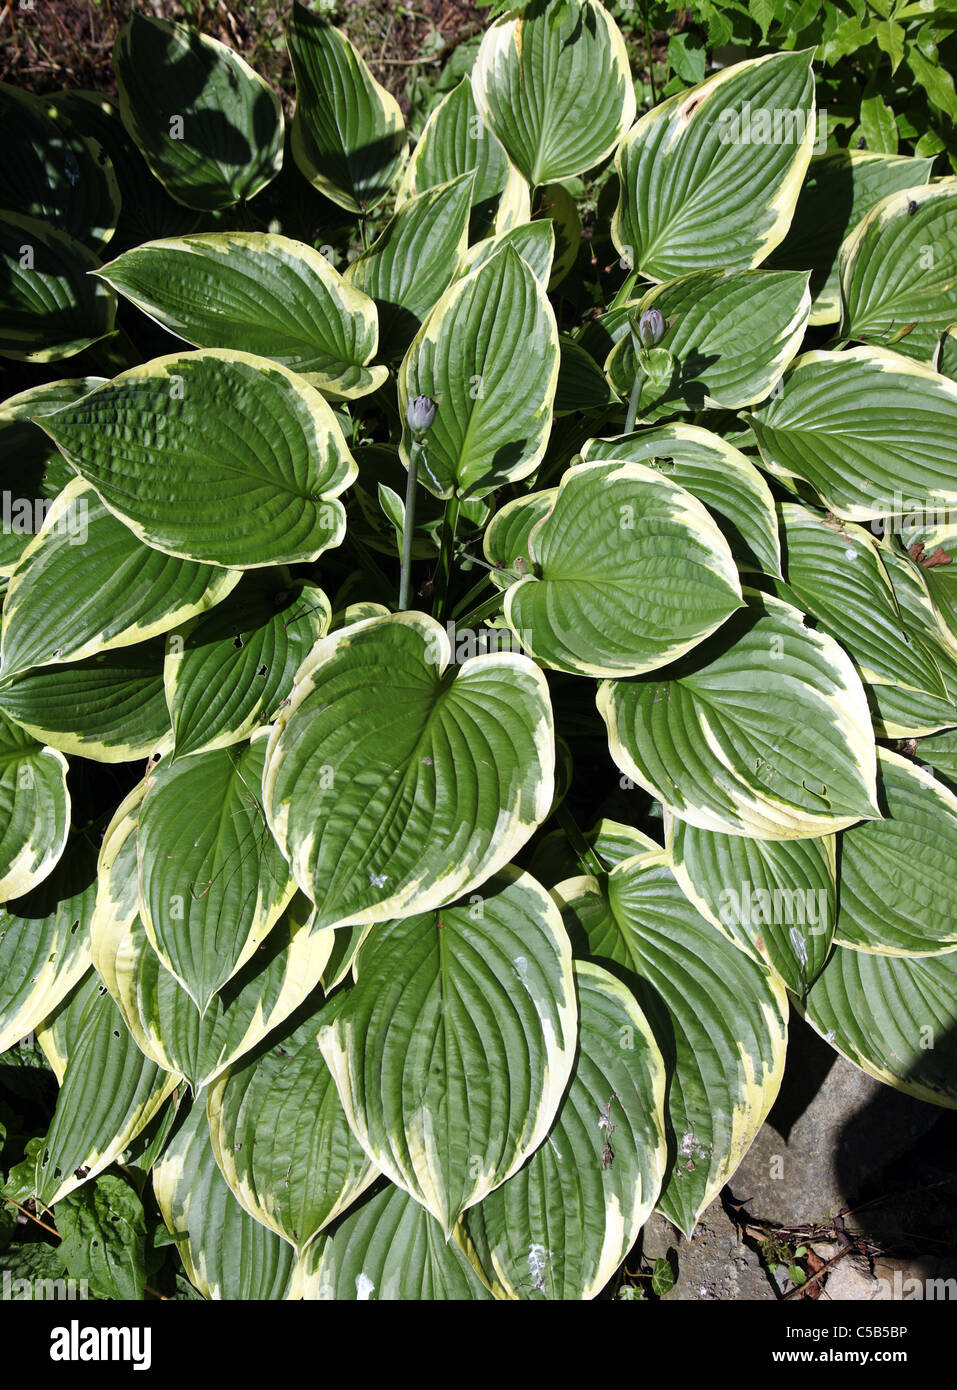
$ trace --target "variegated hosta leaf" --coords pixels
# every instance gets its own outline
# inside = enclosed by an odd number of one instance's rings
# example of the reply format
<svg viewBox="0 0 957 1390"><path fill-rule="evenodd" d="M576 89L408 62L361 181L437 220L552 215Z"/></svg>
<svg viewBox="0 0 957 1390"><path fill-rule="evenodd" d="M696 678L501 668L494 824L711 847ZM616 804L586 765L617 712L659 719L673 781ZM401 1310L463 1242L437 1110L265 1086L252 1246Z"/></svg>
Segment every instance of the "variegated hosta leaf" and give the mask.
<svg viewBox="0 0 957 1390"><path fill-rule="evenodd" d="M398 194L399 206L408 198L473 171L475 176L471 192L470 239L477 240L527 220L530 214L530 196L528 186L511 163L501 143L478 115L470 80L467 75L432 111L408 164Z"/></svg>
<svg viewBox="0 0 957 1390"><path fill-rule="evenodd" d="M69 1060L77 1043L85 1017L93 1001L105 990L95 970L89 964L89 952L87 962L79 979L39 1024L36 1030L36 1042L54 1073L58 1086L62 1086Z"/></svg>
<svg viewBox="0 0 957 1390"><path fill-rule="evenodd" d="M634 827L608 819L602 819L585 834L584 838L602 864L608 869L645 851L661 852L661 845L650 837ZM529 863L529 872L549 889L563 879L577 876L581 871L581 861L563 829L559 829L548 834L538 841Z"/></svg>
<svg viewBox="0 0 957 1390"><path fill-rule="evenodd" d="M63 854L70 829L71 801L66 782L67 761L61 752L41 745L15 723L0 708L0 904L23 897L45 880Z"/></svg>
<svg viewBox="0 0 957 1390"><path fill-rule="evenodd" d="M137 851L140 867L140 911L149 939L164 965L177 978L203 1014L214 995L251 959L292 898L295 884L266 824L260 799L268 733L264 729L247 745L213 750L155 769L137 819Z"/></svg>
<svg viewBox="0 0 957 1390"><path fill-rule="evenodd" d="M773 840L815 837L881 814L876 799L876 754L865 692L848 656L828 635L805 628L801 612L777 599L745 590L749 606L713 638L666 673L627 681L605 681L599 689L598 708L608 727L610 751L617 765L682 820L704 829Z"/></svg>
<svg viewBox="0 0 957 1390"><path fill-rule="evenodd" d="M843 241L874 205L889 194L928 182L934 160L855 149L837 149L813 156L800 192L791 225L784 240L768 259L767 265L801 271L811 267L810 285L812 297L811 324L837 323L841 310L838 258Z"/></svg>
<svg viewBox="0 0 957 1390"><path fill-rule="evenodd" d="M743 603L737 570L725 539L703 506L692 495L652 469L636 463L611 461L581 464L567 470L554 494L554 507L528 537L534 571L507 590L504 619L530 652L547 666L586 676L629 675L655 669L686 653L717 628Z"/></svg>
<svg viewBox="0 0 957 1390"><path fill-rule="evenodd" d="M376 1167L423 1204L449 1236L458 1216L510 1177L545 1138L555 1118L575 1057L577 1014L570 945L556 907L543 888L529 876L511 869L466 901L377 927L362 947L356 964L357 982L331 1023L320 1031L318 1042L333 1074L350 1125Z"/></svg>
<svg viewBox="0 0 957 1390"><path fill-rule="evenodd" d="M932 737L920 740L918 747L919 761L924 766L929 766L936 772L940 772L948 782L957 784L957 730L950 730Z"/></svg>
<svg viewBox="0 0 957 1390"><path fill-rule="evenodd" d="M665 1063L648 1023L628 989L601 967L589 962L577 962L575 972L580 1013L580 1041L571 1081L549 1135L519 1172L465 1214L461 1240L497 1297L524 1299L585 1300L597 1295L628 1253L656 1204L668 1163L664 1123Z"/></svg>
<svg viewBox="0 0 957 1390"><path fill-rule="evenodd" d="M957 855L957 797L927 771L883 747L879 751L879 770L885 819L850 828L841 838L840 883L840 911L835 938L844 946L891 955L932 955L957 948L957 909L948 893L940 893Z"/></svg>
<svg viewBox="0 0 957 1390"><path fill-rule="evenodd" d="M231 48L196 29L135 12L116 40L114 60L123 121L153 173L179 202L201 210L221 209L250 199L275 176L282 164L283 120L279 99L265 81Z"/></svg>
<svg viewBox="0 0 957 1390"><path fill-rule="evenodd" d="M899 353L930 363L934 358L940 333L957 318L957 177L927 186L910 187L884 198L867 215L842 247L840 262L842 301L841 337L891 346Z"/></svg>
<svg viewBox="0 0 957 1390"><path fill-rule="evenodd" d="M0 1054L13 1046L49 1016L83 976L90 963L89 935L96 890L96 849L83 832L73 832L60 859L44 881L25 896L0 906Z"/></svg>
<svg viewBox="0 0 957 1390"><path fill-rule="evenodd" d="M906 499L919 498L921 506L957 505L957 385L922 364L888 350L864 346L841 352L811 352L798 357L783 381L783 389L748 417L768 469L802 478L813 486L831 511L850 520L866 520L909 509Z"/></svg>
<svg viewBox="0 0 957 1390"><path fill-rule="evenodd" d="M674 483L696 496L714 517L725 536L738 564L745 569L759 569L771 575L781 574L781 553L774 499L762 474L741 452L719 436L697 426L673 422L631 435L587 440L581 450L585 460L616 459L656 466Z"/></svg>
<svg viewBox="0 0 957 1390"><path fill-rule="evenodd" d="M70 1051L51 1123L38 1158L36 1197L47 1208L110 1166L157 1115L179 1081L146 1057L136 1044L112 999L100 985L81 1016L77 1037Z"/></svg>
<svg viewBox="0 0 957 1390"><path fill-rule="evenodd" d="M155 179L122 121L118 99L102 92L72 89L49 94L46 99L57 112L65 116L87 141L93 140L102 146L112 164L120 191L121 203L115 232L110 241L110 253L115 255L124 249L160 236L174 236L189 231L197 222L197 212L174 200L160 182Z"/></svg>
<svg viewBox="0 0 957 1390"><path fill-rule="evenodd" d="M204 1104L195 1102L153 1168L153 1188L165 1225L174 1237L189 1279L206 1299L235 1301L279 1301L301 1297L301 1284L293 1246L246 1213L231 1192L218 1167L213 1154Z"/></svg>
<svg viewBox="0 0 957 1390"><path fill-rule="evenodd" d="M798 840L770 841L703 830L671 817L669 844L673 870L679 885L700 913L723 931L733 941L772 969L790 989L802 998L822 968L830 950L837 913L835 836Z"/></svg>
<svg viewBox="0 0 957 1390"><path fill-rule="evenodd" d="M866 1073L906 1093L934 1104L957 1109L957 951L925 958L901 957L837 947L806 1001L806 1018L827 1041Z"/></svg>
<svg viewBox="0 0 957 1390"><path fill-rule="evenodd" d="M769 54L725 68L693 88L672 96L641 117L620 145L615 161L622 191L612 224L612 237L623 258L651 280L665 280L718 265L729 271L757 267L785 237L808 165L815 136L814 81L811 70L812 51Z"/></svg>
<svg viewBox="0 0 957 1390"><path fill-rule="evenodd" d="M41 533L25 548L10 584L3 610L2 675L7 677L47 663L79 661L94 654L143 642L220 602L236 586L239 573L183 560L146 546L107 509L94 489L76 477L50 504Z"/></svg>
<svg viewBox="0 0 957 1390"><path fill-rule="evenodd" d="M321 983L326 994L330 994L336 988L353 972L356 960L361 947L375 924L359 924L355 926L334 931L329 929L325 934L332 937L332 946L322 974Z"/></svg>
<svg viewBox="0 0 957 1390"><path fill-rule="evenodd" d="M927 581L935 571L921 568L886 536L880 547L880 556L891 585L909 648L929 651L943 682L944 694L940 696L912 689L898 680L893 683L868 682L867 689L873 712L875 728L883 738L919 736L957 724L957 642L944 623L931 598Z"/></svg>
<svg viewBox="0 0 957 1390"><path fill-rule="evenodd" d="M787 1032L787 996L782 984L696 911L677 885L664 853L639 854L611 871L604 891L593 877L572 879L555 888L567 926L587 954L630 971L627 981L653 1029L672 1077L665 1109L670 1170L657 1208L689 1237L701 1213L734 1172L757 1133L777 1093L783 1069Z"/></svg>
<svg viewBox="0 0 957 1390"><path fill-rule="evenodd" d="M318 1232L349 1208L379 1175L350 1129L331 1074L316 1044L316 1031L334 1017L348 996L342 991L289 1035L282 1033L278 1042L222 1073L208 1091L207 1110L214 1153L220 1168L240 1204L254 1217L302 1251Z"/></svg>
<svg viewBox="0 0 957 1390"><path fill-rule="evenodd" d="M405 419L409 400L422 394L440 402L435 421L426 438L424 463L419 468L419 480L437 496L466 495L480 498L505 483L528 476L542 459L547 444L559 366L558 334L554 313L541 284L511 245L452 285L442 296L416 336L402 364L398 381L400 414L405 424L400 454L409 467L411 436Z"/></svg>
<svg viewBox="0 0 957 1390"><path fill-rule="evenodd" d="M453 280L467 245L469 212L473 175L468 173L423 192L405 202L366 252L348 266L345 280L374 301L380 326L380 357L400 357L408 347L427 315Z"/></svg>
<svg viewBox="0 0 957 1390"><path fill-rule="evenodd" d="M103 382L103 378L88 377L46 383L19 393L0 403L0 476L5 496L0 496L0 578L11 575L27 546L41 529L51 503L74 477L71 469L50 439L33 420L38 414L51 412L84 395Z"/></svg>
<svg viewBox="0 0 957 1390"><path fill-rule="evenodd" d="M387 195L400 170L408 143L401 111L394 98L373 77L367 65L347 37L325 19L296 2L289 21L287 41L295 75L297 96L291 148L298 169L328 198L354 214L370 210Z"/></svg>
<svg viewBox="0 0 957 1390"><path fill-rule="evenodd" d="M0 217L0 319L0 357L44 363L73 356L113 331L117 299L111 290L88 274L98 266L97 258L79 242L46 222L5 211Z"/></svg>
<svg viewBox="0 0 957 1390"><path fill-rule="evenodd" d="M226 1067L253 1048L306 1000L321 978L330 955L334 932L312 932L308 904L300 897L295 898L254 957L212 1000L204 1015L160 960L150 943L138 913L138 881L136 819L147 784L142 781L120 805L104 835L100 853L98 891L91 933L93 962L141 1049L168 1071L184 1075L197 1093Z"/></svg>
<svg viewBox="0 0 957 1390"><path fill-rule="evenodd" d="M171 727L163 689L164 640L160 637L132 646L103 652L74 663L34 668L0 686L0 707L37 739L62 752L105 763L131 762L166 748Z"/></svg>
<svg viewBox="0 0 957 1390"><path fill-rule="evenodd" d="M610 155L635 116L636 104L626 48L619 28L607 10L593 0L533 0L519 13L501 17L484 33L472 75L475 103L482 118L500 140L529 185L535 186L586 172Z"/></svg>
<svg viewBox="0 0 957 1390"><path fill-rule="evenodd" d="M492 1296L454 1241L448 1240L440 1225L419 1202L403 1190L389 1182L374 1192L338 1222L329 1236L321 1236L308 1248L303 1261L303 1298L307 1300L350 1301L489 1301Z"/></svg>
<svg viewBox="0 0 957 1390"><path fill-rule="evenodd" d="M494 514L484 534L483 549L488 562L497 568L490 571L490 578L495 587L503 590L515 578L528 573L532 564L529 539L532 529L550 513L554 504L555 488L539 492L521 495L508 502ZM499 574L499 570L508 571L507 575Z"/></svg>
<svg viewBox="0 0 957 1390"><path fill-rule="evenodd" d="M837 640L854 659L864 679L898 684L939 697L946 695L945 685L932 648L915 633L908 633L877 542L866 529L849 523L841 525L792 504L782 504L781 512L786 542L788 584L803 609L820 621L821 628Z"/></svg>
<svg viewBox="0 0 957 1390"><path fill-rule="evenodd" d="M554 748L551 706L543 674L525 656L507 652L475 657L452 669L448 633L425 614L411 612L359 622L318 642L300 670L289 705L283 709L271 735L263 783L266 816L302 890L317 904L315 927L340 927L426 912L470 891L509 861L549 813L554 789Z"/></svg>
<svg viewBox="0 0 957 1390"><path fill-rule="evenodd" d="M154 241L134 248L102 267L97 274L164 327L196 346L253 352L292 369L329 397L355 398L374 390L385 378L385 369L368 366L378 350L378 326L375 308L367 296L349 286L324 256L305 244L280 235L233 231Z"/></svg>
<svg viewBox="0 0 957 1390"><path fill-rule="evenodd" d="M547 289L550 282L555 245L555 236L553 224L548 218L524 223L478 242L469 248L460 266L460 276L489 260L505 245L510 245L529 266L543 287Z"/></svg>
<svg viewBox="0 0 957 1390"><path fill-rule="evenodd" d="M807 273L784 271L739 271L711 270L694 273L651 289L634 307L637 316L654 307L671 326L660 343L675 360L671 379L662 387L650 382L644 384L638 413L647 420L680 411L717 407L737 408L763 401L799 349L806 329L810 307ZM619 395L628 398L637 367L632 335L627 333L617 342L605 364L606 375Z"/></svg>
<svg viewBox="0 0 957 1390"><path fill-rule="evenodd" d="M120 196L115 173L107 153L97 140L84 138L71 121L47 96L37 96L0 82L0 120L5 136L4 162L0 174L0 206L7 211L47 222L96 252L113 237L120 206Z"/></svg>
<svg viewBox="0 0 957 1390"><path fill-rule="evenodd" d="M166 698L171 712L175 757L230 745L248 738L257 726L272 719L291 689L296 671L309 650L330 626L331 608L325 593L309 580L293 580L286 568L246 573L238 589L215 610L168 637L165 676Z"/></svg>
<svg viewBox="0 0 957 1390"><path fill-rule="evenodd" d="M951 380L957 381L957 323L949 327L940 337L934 363L937 370Z"/></svg>
<svg viewBox="0 0 957 1390"><path fill-rule="evenodd" d="M208 564L246 568L314 559L331 545L339 545L345 532L345 513L338 496L356 476L356 467L334 413L316 389L280 364L242 352L205 350L162 357L125 372L75 404L38 420L78 473L98 491L108 507L146 543L170 554Z"/></svg>

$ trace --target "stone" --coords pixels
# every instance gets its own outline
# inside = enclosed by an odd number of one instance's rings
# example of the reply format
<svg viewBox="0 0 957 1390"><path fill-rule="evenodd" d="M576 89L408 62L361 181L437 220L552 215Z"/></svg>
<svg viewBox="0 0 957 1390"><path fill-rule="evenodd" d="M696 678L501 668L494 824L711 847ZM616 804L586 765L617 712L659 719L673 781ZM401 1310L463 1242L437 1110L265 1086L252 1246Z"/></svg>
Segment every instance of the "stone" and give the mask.
<svg viewBox="0 0 957 1390"><path fill-rule="evenodd" d="M906 1095L874 1079L840 1056L792 1011L791 1038L782 1090L770 1114L729 1185L736 1201L745 1202L753 1217L785 1228L825 1223L854 1202L871 1178L913 1146L934 1125L942 1112L936 1107Z"/></svg>
<svg viewBox="0 0 957 1390"><path fill-rule="evenodd" d="M831 1301L871 1301L878 1297L881 1290L880 1283L871 1270L869 1262L863 1257L848 1254L827 1274L824 1284L824 1297Z"/></svg>
<svg viewBox="0 0 957 1390"><path fill-rule="evenodd" d="M675 1252L678 1263L678 1279L663 1301L736 1301L775 1300L776 1293L755 1252L741 1241L737 1229L717 1199L704 1213L690 1240L676 1230L666 1218L654 1213L642 1231L642 1256L646 1264Z"/></svg>

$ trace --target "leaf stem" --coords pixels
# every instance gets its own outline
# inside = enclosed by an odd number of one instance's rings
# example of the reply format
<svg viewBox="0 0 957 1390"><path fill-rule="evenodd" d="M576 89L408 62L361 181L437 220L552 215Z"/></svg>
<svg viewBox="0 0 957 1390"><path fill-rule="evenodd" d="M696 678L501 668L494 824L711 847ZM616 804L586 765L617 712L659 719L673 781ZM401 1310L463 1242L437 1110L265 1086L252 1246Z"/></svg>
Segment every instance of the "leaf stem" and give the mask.
<svg viewBox="0 0 957 1390"><path fill-rule="evenodd" d="M472 610L459 620L457 625L465 629L472 628L477 623L496 612L502 605L504 598L502 592L497 592L487 600Z"/></svg>
<svg viewBox="0 0 957 1390"><path fill-rule="evenodd" d="M454 493L446 502L443 523L440 553L433 605L433 616L440 621L444 618L448 597L452 555L460 510L460 500Z"/></svg>
<svg viewBox="0 0 957 1390"><path fill-rule="evenodd" d="M635 374L629 400L624 433L629 434L633 431L638 412L643 385L646 378L644 371L636 360Z"/></svg>
<svg viewBox="0 0 957 1390"><path fill-rule="evenodd" d="M414 439L410 451L403 528L403 538L398 606L400 612L410 608L412 551L413 545L415 517L416 489L422 445Z"/></svg>
<svg viewBox="0 0 957 1390"><path fill-rule="evenodd" d="M653 105L658 105L658 98L653 69L653 61L650 25L647 0L642 0L642 11L645 43L647 55L649 81L651 88Z"/></svg>
<svg viewBox="0 0 957 1390"><path fill-rule="evenodd" d="M563 801L554 809L554 814L587 875L603 879L608 876L609 871L595 851L588 843L574 818Z"/></svg>

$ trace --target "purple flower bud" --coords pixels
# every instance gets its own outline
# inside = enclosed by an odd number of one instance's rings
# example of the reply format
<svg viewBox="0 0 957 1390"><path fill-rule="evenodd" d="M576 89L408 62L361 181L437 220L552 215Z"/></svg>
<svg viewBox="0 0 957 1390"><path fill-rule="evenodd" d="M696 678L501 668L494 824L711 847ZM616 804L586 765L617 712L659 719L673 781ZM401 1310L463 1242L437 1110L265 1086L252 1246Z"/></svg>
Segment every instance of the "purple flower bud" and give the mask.
<svg viewBox="0 0 957 1390"><path fill-rule="evenodd" d="M428 432L434 421L437 410L437 403L429 397L424 395L420 395L410 400L407 410L407 422L410 430L414 436L419 436Z"/></svg>
<svg viewBox="0 0 957 1390"><path fill-rule="evenodd" d="M654 307L641 313L638 323L638 335L643 346L647 348L656 346L664 336L666 329L665 321L660 311Z"/></svg>

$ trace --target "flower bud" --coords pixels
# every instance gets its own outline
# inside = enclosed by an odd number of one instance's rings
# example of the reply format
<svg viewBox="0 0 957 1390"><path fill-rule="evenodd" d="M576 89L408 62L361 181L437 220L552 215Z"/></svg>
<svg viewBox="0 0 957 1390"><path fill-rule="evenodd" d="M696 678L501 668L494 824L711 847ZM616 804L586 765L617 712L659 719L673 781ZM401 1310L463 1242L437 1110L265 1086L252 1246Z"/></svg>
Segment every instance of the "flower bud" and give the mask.
<svg viewBox="0 0 957 1390"><path fill-rule="evenodd" d="M656 346L664 336L666 329L665 321L660 311L654 307L643 312L639 318L637 332L642 345L647 348Z"/></svg>
<svg viewBox="0 0 957 1390"><path fill-rule="evenodd" d="M407 425L414 436L421 436L428 432L434 421L437 410L437 403L429 397L424 395L419 395L409 401L407 412Z"/></svg>

